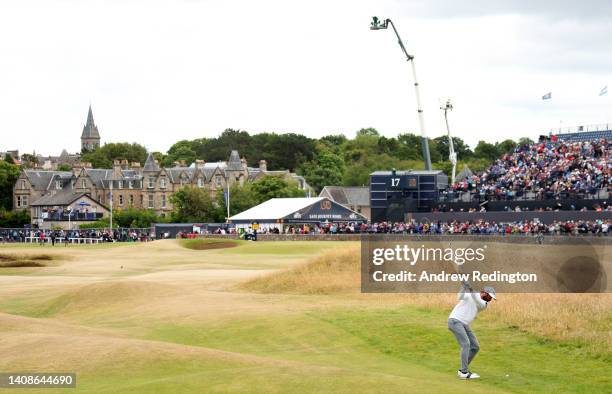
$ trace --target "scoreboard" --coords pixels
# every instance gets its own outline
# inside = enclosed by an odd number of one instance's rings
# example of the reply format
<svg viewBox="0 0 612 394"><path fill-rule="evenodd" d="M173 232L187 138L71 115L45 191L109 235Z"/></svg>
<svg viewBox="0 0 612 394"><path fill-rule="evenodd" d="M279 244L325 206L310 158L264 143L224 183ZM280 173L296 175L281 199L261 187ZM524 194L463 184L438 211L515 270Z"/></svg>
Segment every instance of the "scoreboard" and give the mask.
<svg viewBox="0 0 612 394"><path fill-rule="evenodd" d="M420 170L394 171L378 171L370 174L370 195L371 221L405 221L408 213L413 212L427 212L437 205L440 192L448 188L448 176L438 170Z"/></svg>

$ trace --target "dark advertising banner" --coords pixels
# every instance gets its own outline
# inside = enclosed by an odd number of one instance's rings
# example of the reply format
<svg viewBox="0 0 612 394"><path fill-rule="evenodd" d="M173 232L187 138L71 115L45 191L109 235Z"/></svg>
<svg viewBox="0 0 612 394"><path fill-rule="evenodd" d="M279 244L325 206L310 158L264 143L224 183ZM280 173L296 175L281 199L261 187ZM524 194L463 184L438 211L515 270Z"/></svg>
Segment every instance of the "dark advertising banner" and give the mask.
<svg viewBox="0 0 612 394"><path fill-rule="evenodd" d="M565 244L523 244L496 242L489 242L485 239L443 240L411 239L403 236L387 235L369 235L362 238L361 273L362 292L375 292L436 293L455 292L467 281L475 290L491 285L497 292L516 293L595 293L612 292L612 262L609 245L594 242L585 237L571 239Z"/></svg>

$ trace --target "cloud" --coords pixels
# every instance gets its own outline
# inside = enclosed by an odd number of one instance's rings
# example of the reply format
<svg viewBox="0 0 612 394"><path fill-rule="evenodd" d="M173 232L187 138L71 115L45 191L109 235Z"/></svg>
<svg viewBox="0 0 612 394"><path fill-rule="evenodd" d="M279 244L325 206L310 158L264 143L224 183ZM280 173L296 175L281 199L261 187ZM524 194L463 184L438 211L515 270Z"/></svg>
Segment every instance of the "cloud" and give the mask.
<svg viewBox="0 0 612 394"><path fill-rule="evenodd" d="M429 0L425 1L415 0L397 0L392 4L396 11L400 11L402 16L421 16L439 18L472 17L503 15L511 15L534 16L542 17L548 20L584 20L592 22L596 20L608 20L612 10L612 3L607 0L591 0L584 2L569 0L474 0L465 1L445 0Z"/></svg>

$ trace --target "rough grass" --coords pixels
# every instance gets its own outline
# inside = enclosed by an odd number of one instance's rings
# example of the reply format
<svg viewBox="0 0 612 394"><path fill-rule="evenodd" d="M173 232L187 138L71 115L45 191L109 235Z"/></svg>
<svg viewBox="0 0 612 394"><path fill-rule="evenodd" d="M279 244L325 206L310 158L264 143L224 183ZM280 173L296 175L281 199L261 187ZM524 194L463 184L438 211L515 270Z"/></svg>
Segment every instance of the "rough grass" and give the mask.
<svg viewBox="0 0 612 394"><path fill-rule="evenodd" d="M499 320L511 327L552 340L565 341L573 341L595 353L612 354L612 294L503 294L482 317ZM357 246L340 250L333 250L304 264L242 283L240 287L245 290L263 293L306 294L352 294L360 299L370 301L377 300L383 305L399 305L406 304L424 307L450 310L454 305L454 294L360 294L360 255Z"/></svg>
<svg viewBox="0 0 612 394"><path fill-rule="evenodd" d="M43 267L48 265L44 262L53 260L53 256L46 254L21 255L5 254L0 254L0 268L7 268L30 267Z"/></svg>
<svg viewBox="0 0 612 394"><path fill-rule="evenodd" d="M251 280L240 286L246 290L267 293L312 294L327 294L353 292L359 292L360 266L359 247L351 246L343 249L333 250L304 264L285 270Z"/></svg>

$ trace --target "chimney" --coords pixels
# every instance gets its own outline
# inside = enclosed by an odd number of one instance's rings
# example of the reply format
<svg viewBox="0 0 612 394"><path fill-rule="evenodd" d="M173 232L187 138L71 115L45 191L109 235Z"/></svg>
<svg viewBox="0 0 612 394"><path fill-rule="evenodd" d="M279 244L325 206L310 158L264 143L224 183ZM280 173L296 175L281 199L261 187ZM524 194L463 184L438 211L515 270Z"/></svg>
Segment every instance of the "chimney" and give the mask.
<svg viewBox="0 0 612 394"><path fill-rule="evenodd" d="M266 160L260 160L259 165L259 169L264 172L267 171L267 164Z"/></svg>
<svg viewBox="0 0 612 394"><path fill-rule="evenodd" d="M92 163L90 162L83 162L82 165L83 168L89 168L91 169L92 167Z"/></svg>
<svg viewBox="0 0 612 394"><path fill-rule="evenodd" d="M173 163L174 167L180 167L180 162L178 161L174 161Z"/></svg>
<svg viewBox="0 0 612 394"><path fill-rule="evenodd" d="M130 166L131 169L134 170L139 170L141 167L140 162L132 162Z"/></svg>
<svg viewBox="0 0 612 394"><path fill-rule="evenodd" d="M122 176L121 169L121 163L119 160L115 159L114 161L113 159L113 177L116 178L120 177Z"/></svg>
<svg viewBox="0 0 612 394"><path fill-rule="evenodd" d="M203 160L197 160L196 159L195 164L196 169L203 169L205 164L205 161Z"/></svg>
<svg viewBox="0 0 612 394"><path fill-rule="evenodd" d="M83 163L79 161L75 161L72 166L72 170L73 176L78 176L83 167Z"/></svg>
<svg viewBox="0 0 612 394"><path fill-rule="evenodd" d="M124 171L125 170L129 169L129 163L127 159L123 159L122 161L121 159L121 167Z"/></svg>
<svg viewBox="0 0 612 394"><path fill-rule="evenodd" d="M181 167L186 167L186 161L184 160L180 160L179 162Z"/></svg>

